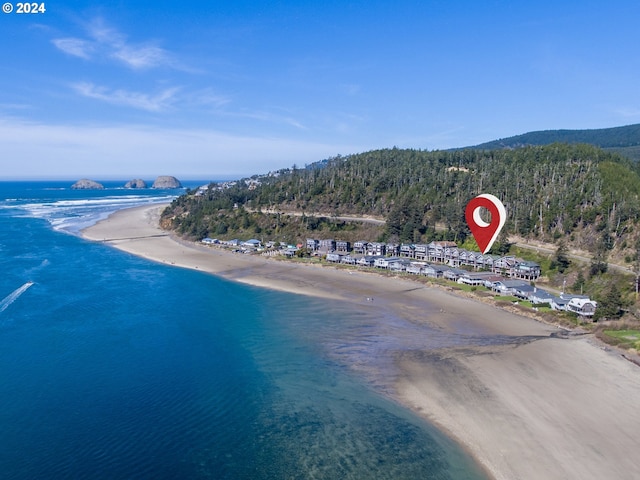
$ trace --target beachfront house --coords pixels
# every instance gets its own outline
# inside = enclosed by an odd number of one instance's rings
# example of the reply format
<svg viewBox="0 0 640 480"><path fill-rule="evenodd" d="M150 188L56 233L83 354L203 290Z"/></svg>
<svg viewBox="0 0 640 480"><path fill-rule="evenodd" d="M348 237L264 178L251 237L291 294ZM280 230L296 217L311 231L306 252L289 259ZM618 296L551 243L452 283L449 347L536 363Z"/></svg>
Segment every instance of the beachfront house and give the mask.
<svg viewBox="0 0 640 480"><path fill-rule="evenodd" d="M365 241L356 241L353 245L353 252L359 254L365 254L368 248L369 242Z"/></svg>
<svg viewBox="0 0 640 480"><path fill-rule="evenodd" d="M395 243L387 243L386 246L386 255L395 256L399 256L401 247L399 244Z"/></svg>
<svg viewBox="0 0 640 480"><path fill-rule="evenodd" d="M475 266L476 258L475 252L467 251L469 250L460 249L458 253L458 260L460 265L467 265L467 266L471 265Z"/></svg>
<svg viewBox="0 0 640 480"><path fill-rule="evenodd" d="M514 256L504 256L496 260L493 265L493 272L503 275L510 275L512 270L518 262Z"/></svg>
<svg viewBox="0 0 640 480"><path fill-rule="evenodd" d="M529 283L522 280L502 280L494 283L493 290L503 295L515 295L516 290L521 287L529 285Z"/></svg>
<svg viewBox="0 0 640 480"><path fill-rule="evenodd" d="M528 284L526 284L515 288L514 295L515 296L523 300L529 300L530 296L535 292L536 288L535 286Z"/></svg>
<svg viewBox="0 0 640 480"><path fill-rule="evenodd" d="M428 251L428 246L425 244L417 244L415 245L414 246L414 258L417 260L425 260L427 259Z"/></svg>
<svg viewBox="0 0 640 480"><path fill-rule="evenodd" d="M378 256L382 256L386 255L386 245L385 243L377 242L367 243L367 249L366 254L369 255Z"/></svg>
<svg viewBox="0 0 640 480"><path fill-rule="evenodd" d="M444 263L446 259L445 249L456 247L455 242L443 241L439 241L437 242L432 242L427 245L428 253L428 260L431 261L438 261L436 262Z"/></svg>
<svg viewBox="0 0 640 480"><path fill-rule="evenodd" d="M529 280L535 280L540 276L541 272L541 268L539 264L535 262L529 261L519 261L513 268L511 272L511 276L515 278L519 278Z"/></svg>
<svg viewBox="0 0 640 480"><path fill-rule="evenodd" d="M333 239L321 239L319 243L319 250L321 250L327 252L332 252L336 250L336 241Z"/></svg>
<svg viewBox="0 0 640 480"><path fill-rule="evenodd" d="M458 267L460 264L460 250L456 247L450 247L445 249L444 253L447 260L447 264L453 267Z"/></svg>
<svg viewBox="0 0 640 480"><path fill-rule="evenodd" d="M260 240L255 239L251 239L242 243L242 246L250 248L258 248L262 245L261 244Z"/></svg>
<svg viewBox="0 0 640 480"><path fill-rule="evenodd" d="M446 267L439 265L428 264L422 268L422 273L427 276L433 278L442 278Z"/></svg>
<svg viewBox="0 0 640 480"><path fill-rule="evenodd" d="M480 285L484 286L487 278L491 278L495 275L491 272L469 272L465 271L457 280L458 283L476 286Z"/></svg>
<svg viewBox="0 0 640 480"><path fill-rule="evenodd" d="M424 274L423 268L427 266L427 264L426 263L418 262L410 262L410 263L406 268L406 272L409 273L418 275L419 274Z"/></svg>
<svg viewBox="0 0 640 480"><path fill-rule="evenodd" d="M554 310L561 311L565 311L568 303L570 299L563 298L562 295L560 296L555 296L551 299L550 303L550 307Z"/></svg>
<svg viewBox="0 0 640 480"><path fill-rule="evenodd" d="M487 270L494 271L494 266L495 262L500 258L499 256L486 254L481 256L478 260L479 264L479 268L483 268Z"/></svg>
<svg viewBox="0 0 640 480"><path fill-rule="evenodd" d="M597 302L584 295L580 295L563 293L558 297L553 297L550 303L552 309L557 310L566 310L577 314L580 316L589 318L593 316L597 307Z"/></svg>
<svg viewBox="0 0 640 480"><path fill-rule="evenodd" d="M335 247L336 251L340 252L347 253L351 251L351 246L350 242L341 240L336 240L335 245Z"/></svg>
<svg viewBox="0 0 640 480"><path fill-rule="evenodd" d="M357 258L353 257L351 254L347 254L343 256L341 262L343 264L351 265L355 265L357 261Z"/></svg>
<svg viewBox="0 0 640 480"><path fill-rule="evenodd" d="M460 277L468 272L465 271L460 269L452 268L447 268L443 273L443 277L448 280L457 282Z"/></svg>
<svg viewBox="0 0 640 480"><path fill-rule="evenodd" d="M577 298L573 297L575 298L570 299L566 306L566 310L577 314L583 317L593 317L598 303L588 298Z"/></svg>
<svg viewBox="0 0 640 480"><path fill-rule="evenodd" d="M554 297L555 296L543 289L538 288L529 296L529 300L534 304L542 304L546 303L550 305Z"/></svg>
<svg viewBox="0 0 640 480"><path fill-rule="evenodd" d="M334 253L328 253L326 256L326 261L328 262L335 263L339 263L343 260L344 255L340 253L332 252Z"/></svg>
<svg viewBox="0 0 640 480"><path fill-rule="evenodd" d="M374 262L374 266L378 268L382 268L386 269L390 268L391 264L399 261L403 259L396 257L378 257Z"/></svg>
<svg viewBox="0 0 640 480"><path fill-rule="evenodd" d="M390 263L388 269L395 272L399 272L406 271L406 269L411 263L409 259L400 259L398 260Z"/></svg>
<svg viewBox="0 0 640 480"><path fill-rule="evenodd" d="M358 260L357 263L359 266L372 267L374 266L375 260L380 257L378 257L369 255L365 255Z"/></svg>
<svg viewBox="0 0 640 480"><path fill-rule="evenodd" d="M310 238L306 239L306 246L307 250L314 252L314 251L318 250L320 241L316 239L308 239Z"/></svg>
<svg viewBox="0 0 640 480"><path fill-rule="evenodd" d="M489 275L485 278L485 281L484 286L494 291L494 287L497 282L500 282L506 280L505 278L499 275L493 274L493 272L487 272L491 274Z"/></svg>
<svg viewBox="0 0 640 480"><path fill-rule="evenodd" d="M399 255L403 257L414 258L415 256L415 246L413 245L407 244L403 244L400 246L400 250Z"/></svg>

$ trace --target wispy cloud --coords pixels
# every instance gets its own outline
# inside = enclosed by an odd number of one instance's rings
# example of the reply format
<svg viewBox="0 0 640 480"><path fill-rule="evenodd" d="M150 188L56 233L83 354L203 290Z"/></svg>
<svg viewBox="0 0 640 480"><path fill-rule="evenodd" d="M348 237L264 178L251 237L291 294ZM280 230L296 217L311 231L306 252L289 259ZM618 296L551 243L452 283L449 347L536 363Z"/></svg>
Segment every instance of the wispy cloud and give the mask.
<svg viewBox="0 0 640 480"><path fill-rule="evenodd" d="M166 51L158 47L152 46L147 46L133 47L124 45L112 53L112 57L122 62L131 68L136 69L144 69L156 67L164 65L170 66L172 62L169 59Z"/></svg>
<svg viewBox="0 0 640 480"><path fill-rule="evenodd" d="M55 47L67 54L88 60L112 59L134 70L139 70L163 67L186 70L172 57L168 51L150 42L142 43L135 43L129 42L126 36L117 30L106 25L102 19L98 18L89 23L86 27L89 38L65 37L52 39L52 43Z"/></svg>
<svg viewBox="0 0 640 480"><path fill-rule="evenodd" d="M60 38L52 40L52 43L60 50L67 54L88 60L90 59L94 49L93 45L91 43L81 39L75 38Z"/></svg>
<svg viewBox="0 0 640 480"><path fill-rule="evenodd" d="M291 116L278 114L265 111L252 111L240 110L242 111L226 112L220 112L223 114L230 117L245 118L262 121L264 122L289 125L301 130L307 130L306 126Z"/></svg>
<svg viewBox="0 0 640 480"><path fill-rule="evenodd" d="M231 102L231 97L219 94L210 88L200 89L183 95L185 103L189 105L189 106L198 107L212 108L216 110Z"/></svg>
<svg viewBox="0 0 640 480"><path fill-rule="evenodd" d="M145 93L135 92L119 89L111 89L99 86L86 82L81 82L72 85L72 88L79 94L86 97L106 102L111 104L125 106L144 110L152 112L158 112L166 109L171 106L175 99L177 93L180 89L176 87L165 89L153 95Z"/></svg>

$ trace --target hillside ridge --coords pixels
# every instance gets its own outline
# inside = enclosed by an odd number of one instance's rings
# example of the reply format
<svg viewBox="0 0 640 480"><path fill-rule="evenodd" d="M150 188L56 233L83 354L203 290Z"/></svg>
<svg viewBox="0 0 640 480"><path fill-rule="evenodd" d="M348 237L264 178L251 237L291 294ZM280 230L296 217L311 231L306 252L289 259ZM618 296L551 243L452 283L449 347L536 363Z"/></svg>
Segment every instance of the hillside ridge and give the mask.
<svg viewBox="0 0 640 480"><path fill-rule="evenodd" d="M607 151L615 152L634 160L640 160L640 124L596 129L562 129L534 131L499 139L468 147L454 149L454 150L467 149L487 150L517 148L528 146L541 146L559 142L573 144L583 143L599 147Z"/></svg>

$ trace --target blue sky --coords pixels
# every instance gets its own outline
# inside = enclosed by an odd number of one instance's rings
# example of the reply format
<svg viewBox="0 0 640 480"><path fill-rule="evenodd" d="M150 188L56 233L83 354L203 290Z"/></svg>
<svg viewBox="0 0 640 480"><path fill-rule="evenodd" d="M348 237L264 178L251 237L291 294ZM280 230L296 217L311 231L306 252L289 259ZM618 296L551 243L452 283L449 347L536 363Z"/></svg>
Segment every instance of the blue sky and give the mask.
<svg viewBox="0 0 640 480"><path fill-rule="evenodd" d="M639 1L385 1L188 1L184 2L138 1L100 3L71 1L45 2L45 14L1 14L0 111L0 178L149 178L162 174L201 179L233 178L308 163L328 157L393 146L433 150L470 145L535 130L614 127L640 122L640 63L638 59L640 5Z"/></svg>

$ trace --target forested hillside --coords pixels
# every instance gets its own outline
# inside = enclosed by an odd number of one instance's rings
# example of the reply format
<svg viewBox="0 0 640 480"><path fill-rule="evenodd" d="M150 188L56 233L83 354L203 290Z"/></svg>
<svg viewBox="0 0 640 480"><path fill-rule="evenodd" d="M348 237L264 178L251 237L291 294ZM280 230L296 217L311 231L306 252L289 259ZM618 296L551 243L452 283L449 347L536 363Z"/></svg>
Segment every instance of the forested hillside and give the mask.
<svg viewBox="0 0 640 480"><path fill-rule="evenodd" d="M635 160L640 160L640 124L626 126L598 129L571 130L569 129L536 131L484 143L470 148L475 149L490 150L506 148L519 148L525 146L538 146L547 145L558 142L573 144L582 143L597 146L609 151L614 152Z"/></svg>
<svg viewBox="0 0 640 480"><path fill-rule="evenodd" d="M508 216L504 232L551 241L562 238L569 244L597 253L614 249L635 251L636 230L640 207L640 178L637 165L627 159L588 145L553 144L548 146L523 148L514 150L492 150L431 151L387 149L333 158L305 168L293 168L244 181L223 189L213 185L202 195L191 194L178 198L163 215L163 222L185 235L198 238L220 235L237 227L266 236L283 226L284 218L255 212L260 210L301 212L305 214L309 231L309 219L315 211L330 215L350 214L379 216L386 219L385 239L420 241L441 238L463 241L469 232L464 219L464 207L469 200L480 193L491 193L503 200Z"/></svg>

